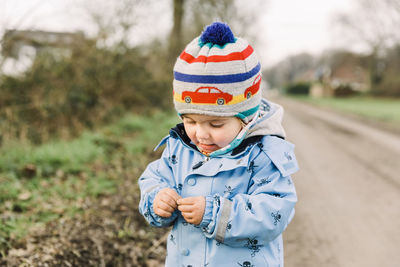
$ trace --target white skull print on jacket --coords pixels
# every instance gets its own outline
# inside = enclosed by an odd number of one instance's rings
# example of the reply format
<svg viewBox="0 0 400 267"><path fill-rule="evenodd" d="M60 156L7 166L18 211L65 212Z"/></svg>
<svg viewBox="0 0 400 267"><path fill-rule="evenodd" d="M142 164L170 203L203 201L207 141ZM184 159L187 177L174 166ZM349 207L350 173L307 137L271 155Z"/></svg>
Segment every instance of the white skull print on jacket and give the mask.
<svg viewBox="0 0 400 267"><path fill-rule="evenodd" d="M283 113L282 108L269 102L263 101L263 110L250 134L239 146L229 153L209 158L200 153L185 134L182 124L171 130L169 135L161 141L160 145L166 144L161 158L149 164L139 179L141 194L139 209L141 213L150 224L157 227L173 226L168 239L166 266L191 266L195 267L212 266L283 266L282 234L294 215L294 207L297 200L295 188L290 176L299 169L293 151L295 146L284 140L284 132L280 125ZM202 222L198 225L193 225L186 222L177 209L169 218L160 217L154 213L152 206L155 195L162 189L168 187L175 189L183 198L191 196L205 196L206 206Z"/></svg>

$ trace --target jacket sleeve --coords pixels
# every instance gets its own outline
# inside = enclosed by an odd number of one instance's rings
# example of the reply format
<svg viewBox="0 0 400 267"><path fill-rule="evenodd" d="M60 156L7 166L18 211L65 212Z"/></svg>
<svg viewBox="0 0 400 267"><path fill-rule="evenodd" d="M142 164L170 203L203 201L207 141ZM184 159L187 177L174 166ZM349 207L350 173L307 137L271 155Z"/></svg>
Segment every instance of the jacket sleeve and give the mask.
<svg viewBox="0 0 400 267"><path fill-rule="evenodd" d="M157 148L164 143L168 143L167 144L160 159L150 163L145 170L141 176L138 181L140 189L141 195L139 206L139 211L150 224L157 227L165 227L169 226L173 224L178 215L177 209L170 218L166 218L159 216L154 212L153 207L153 202L155 197L160 190L167 187L174 188L174 182L172 169L169 163L169 147L168 136L161 141L161 143L156 147Z"/></svg>
<svg viewBox="0 0 400 267"><path fill-rule="evenodd" d="M285 146L284 150L278 149L266 152L263 148L254 161L253 173L246 194L237 194L229 199L216 195L206 197L206 208L205 215L201 224L205 235L229 246L238 247L246 246L250 249L256 250L261 246L277 238L284 231L294 215L294 208L297 198L294 186L292 181L290 175L298 170L297 163L293 151L293 146Z"/></svg>

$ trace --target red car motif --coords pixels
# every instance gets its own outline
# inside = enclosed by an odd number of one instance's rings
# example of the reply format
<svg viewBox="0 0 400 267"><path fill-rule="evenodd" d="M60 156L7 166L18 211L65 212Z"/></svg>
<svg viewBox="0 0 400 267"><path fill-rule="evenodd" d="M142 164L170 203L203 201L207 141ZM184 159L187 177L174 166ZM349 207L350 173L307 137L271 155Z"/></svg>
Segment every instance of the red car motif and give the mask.
<svg viewBox="0 0 400 267"><path fill-rule="evenodd" d="M255 79L252 86L246 89L244 93L244 97L248 99L253 95L257 93L260 87L261 79L261 75L259 74Z"/></svg>
<svg viewBox="0 0 400 267"><path fill-rule="evenodd" d="M200 87L193 92L191 91L184 91L182 94L182 100L183 100L187 103L208 103L213 104L211 103L216 103L219 105L223 105L230 102L233 98L234 97L230 94L223 92L219 89L215 87Z"/></svg>

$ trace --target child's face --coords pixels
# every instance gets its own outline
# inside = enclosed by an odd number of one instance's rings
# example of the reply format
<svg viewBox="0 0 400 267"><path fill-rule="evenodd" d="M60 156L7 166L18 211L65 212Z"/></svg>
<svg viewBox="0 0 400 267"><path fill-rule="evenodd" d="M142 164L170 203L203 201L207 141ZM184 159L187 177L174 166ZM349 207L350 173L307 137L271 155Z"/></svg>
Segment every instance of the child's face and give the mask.
<svg viewBox="0 0 400 267"><path fill-rule="evenodd" d="M199 149L202 153L207 154L217 150L226 146L236 137L242 128L242 123L238 118L234 117L223 117L213 116L194 114L185 114L183 117L183 121L186 132L188 136L191 140Z"/></svg>

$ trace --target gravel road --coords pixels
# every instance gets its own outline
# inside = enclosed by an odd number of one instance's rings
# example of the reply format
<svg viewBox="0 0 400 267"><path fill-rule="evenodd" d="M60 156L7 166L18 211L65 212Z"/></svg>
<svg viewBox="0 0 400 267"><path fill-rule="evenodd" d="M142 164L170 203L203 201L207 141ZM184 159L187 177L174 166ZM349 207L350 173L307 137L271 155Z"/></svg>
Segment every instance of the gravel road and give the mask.
<svg viewBox="0 0 400 267"><path fill-rule="evenodd" d="M296 145L296 154L301 169L294 177L299 199L296 209L296 216L284 234L285 244L285 267L301 266L306 267L322 266L359 267L373 266L386 267L400 266L400 136L366 125L355 119L284 98L279 98L274 100L284 106L285 110L284 124L290 141Z"/></svg>

